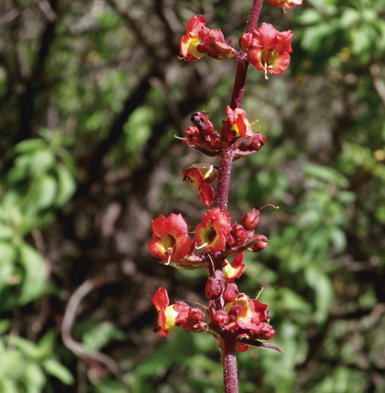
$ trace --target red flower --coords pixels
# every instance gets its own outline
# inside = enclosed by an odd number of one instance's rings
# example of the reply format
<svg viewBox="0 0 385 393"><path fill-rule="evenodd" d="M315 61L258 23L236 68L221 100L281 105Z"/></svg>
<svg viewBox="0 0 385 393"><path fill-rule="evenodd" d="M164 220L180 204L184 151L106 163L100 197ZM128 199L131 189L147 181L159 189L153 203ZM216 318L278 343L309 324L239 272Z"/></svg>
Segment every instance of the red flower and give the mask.
<svg viewBox="0 0 385 393"><path fill-rule="evenodd" d="M198 60L206 54L216 59L228 59L237 57L237 53L224 38L223 33L218 29L208 29L206 26L206 19L201 15L196 15L191 18L188 24L186 33L182 38L180 44L180 52L183 58L188 62L194 61Z"/></svg>
<svg viewBox="0 0 385 393"><path fill-rule="evenodd" d="M226 238L229 234L231 230L231 218L228 212L221 212L219 208L214 208L203 214L203 219L196 228L195 233L195 239L199 247L206 247L206 251L220 251L224 249L226 245Z"/></svg>
<svg viewBox="0 0 385 393"><path fill-rule="evenodd" d="M212 165L200 164L194 164L187 169L183 169L182 172L184 179L197 188L198 196L204 204L208 207L212 205L214 198L214 191L210 184L213 181L217 178L217 170Z"/></svg>
<svg viewBox="0 0 385 393"><path fill-rule="evenodd" d="M181 326L185 330L197 332L202 331L206 328L207 324L204 321L205 315L200 309L191 307L185 303L177 300L173 305L169 305L169 297L166 289L161 287L157 290L152 299L153 304L158 312L158 324L155 330L159 332L161 336L167 336L170 331L174 330L177 326Z"/></svg>
<svg viewBox="0 0 385 393"><path fill-rule="evenodd" d="M153 236L149 244L149 249L152 255L160 259L171 261L178 260L190 253L193 241L188 234L188 227L181 214L176 214L172 213L167 218L162 215L152 221L153 232Z"/></svg>
<svg viewBox="0 0 385 393"><path fill-rule="evenodd" d="M226 111L228 120L223 122L222 134L225 140L232 141L236 138L241 137L245 137L247 132L252 130L251 129L249 122L246 116L246 112L241 108L237 108L233 110L230 106L226 106Z"/></svg>
<svg viewBox="0 0 385 393"><path fill-rule="evenodd" d="M291 43L293 35L291 31L278 32L271 24L263 23L251 33L244 33L240 40L240 46L247 54L247 60L259 70L264 71L266 80L269 74L279 75L287 68L290 62L290 53L292 52Z"/></svg>
<svg viewBox="0 0 385 393"><path fill-rule="evenodd" d="M169 332L176 328L175 320L178 313L174 311L173 306L169 306L169 299L168 294L166 289L161 287L157 290L152 299L152 301L158 313L158 326L154 329L157 331L163 336L167 336Z"/></svg>
<svg viewBox="0 0 385 393"><path fill-rule="evenodd" d="M269 313L266 305L257 300L251 299L244 293L240 293L233 302L226 305L225 309L229 313L231 322L223 328L227 330L233 330L240 329L241 331L247 331L248 335L254 338L267 340L271 338L275 335L275 332L269 323Z"/></svg>
<svg viewBox="0 0 385 393"><path fill-rule="evenodd" d="M290 8L294 6L301 5L302 5L303 1L304 0L269 0L269 2L272 6L273 5L284 8Z"/></svg>
<svg viewBox="0 0 385 393"><path fill-rule="evenodd" d="M180 44L180 52L184 59L188 62L194 61L199 59L205 55L205 53L199 52L198 47L201 42L201 38L210 31L206 26L206 22L205 18L201 15L196 15L191 18L188 24L186 34L182 38Z"/></svg>

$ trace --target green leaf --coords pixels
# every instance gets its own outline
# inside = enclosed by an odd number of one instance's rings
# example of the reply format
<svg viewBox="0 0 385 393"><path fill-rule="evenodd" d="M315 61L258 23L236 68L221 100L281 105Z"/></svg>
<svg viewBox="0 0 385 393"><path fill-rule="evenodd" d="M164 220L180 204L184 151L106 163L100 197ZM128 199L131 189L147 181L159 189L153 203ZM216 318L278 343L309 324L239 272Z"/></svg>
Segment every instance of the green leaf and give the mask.
<svg viewBox="0 0 385 393"><path fill-rule="evenodd" d="M300 13L299 14L296 19L300 24L305 25L309 25L319 23L322 21L322 14L318 11L314 9L307 9Z"/></svg>
<svg viewBox="0 0 385 393"><path fill-rule="evenodd" d="M9 320L0 320L0 335L1 335L5 333L10 329L11 325L11 321Z"/></svg>
<svg viewBox="0 0 385 393"><path fill-rule="evenodd" d="M9 344L14 346L27 357L31 359L38 360L41 358L41 351L37 345L31 341L21 337L13 335L9 335L7 340Z"/></svg>
<svg viewBox="0 0 385 393"><path fill-rule="evenodd" d="M15 152L20 154L27 153L31 153L37 150L43 150L47 148L47 146L45 142L41 139L29 139L21 142L16 145L14 149Z"/></svg>
<svg viewBox="0 0 385 393"><path fill-rule="evenodd" d="M39 178L36 182L32 193L30 197L32 207L37 210L38 209L44 209L50 207L54 202L56 195L57 185L56 181L51 175L46 175Z"/></svg>
<svg viewBox="0 0 385 393"><path fill-rule="evenodd" d="M42 354L42 356L47 357L48 357L52 356L55 340L55 332L52 330L46 333L40 340L38 344Z"/></svg>
<svg viewBox="0 0 385 393"><path fill-rule="evenodd" d="M44 292L46 275L45 264L42 256L32 247L26 244L21 244L19 250L20 262L24 269L24 276L19 298L18 299L19 304L25 304L39 297Z"/></svg>
<svg viewBox="0 0 385 393"><path fill-rule="evenodd" d="M17 157L14 164L13 168L8 172L7 177L8 181L13 182L20 181L24 179L29 176L34 176L42 172L49 170L53 166L55 162L55 158L53 153L49 150L41 150L28 154L24 154Z"/></svg>
<svg viewBox="0 0 385 393"><path fill-rule="evenodd" d="M20 391L18 387L16 382L10 379L3 379L5 380L0 380L0 391L10 393L20 393Z"/></svg>
<svg viewBox="0 0 385 393"><path fill-rule="evenodd" d="M337 227L336 227L332 229L331 234L331 241L335 249L335 251L339 253L344 251L346 247L346 236L345 232L341 229Z"/></svg>
<svg viewBox="0 0 385 393"><path fill-rule="evenodd" d="M304 300L304 299L289 288L281 288L279 292L279 297L280 299L277 304L282 311L299 312L309 312L311 309L310 304Z"/></svg>
<svg viewBox="0 0 385 393"><path fill-rule="evenodd" d="M89 348L93 350L99 350L111 340L113 339L118 340L125 340L125 334L121 331L115 328L111 323L107 322L103 322L103 323L93 327L87 330L83 337L83 343Z"/></svg>
<svg viewBox="0 0 385 393"><path fill-rule="evenodd" d="M3 290L9 285L9 282L13 274L14 269L13 268L14 261L16 257L16 253L15 249L11 244L0 242L0 259L1 257L0 264L0 295Z"/></svg>
<svg viewBox="0 0 385 393"><path fill-rule="evenodd" d="M25 368L23 376L25 380L26 389L26 393L40 393L46 381L46 378L41 367L37 363L33 362L29 362Z"/></svg>
<svg viewBox="0 0 385 393"><path fill-rule="evenodd" d="M304 31L301 43L303 48L311 53L315 53L321 48L324 43L324 40L329 36L333 34L335 30L330 25L326 24L320 24L322 25L317 25L309 27Z"/></svg>
<svg viewBox="0 0 385 393"><path fill-rule="evenodd" d="M329 310L332 306L333 296L333 289L329 278L321 271L314 267L308 267L305 271L305 279L309 286L314 290L315 294L315 298L316 312L314 317L316 322L321 324L325 321Z"/></svg>
<svg viewBox="0 0 385 393"><path fill-rule="evenodd" d="M351 8L348 8L344 10L344 11L339 22L342 28L347 29L351 27L353 25L360 21L361 17L360 13L356 10Z"/></svg>
<svg viewBox="0 0 385 393"><path fill-rule="evenodd" d="M69 201L73 194L75 190L76 186L74 179L70 172L64 165L60 164L57 168L58 180L58 189L55 202L56 206L62 206Z"/></svg>
<svg viewBox="0 0 385 393"><path fill-rule="evenodd" d="M44 369L45 369L47 373L53 376L62 382L68 385L72 385L74 383L74 379L72 375L69 370L56 360L52 358L44 361L42 365Z"/></svg>
<svg viewBox="0 0 385 393"><path fill-rule="evenodd" d="M0 222L0 239L9 239L13 236L14 232L12 228L8 225L4 223L4 224ZM1 252L0 254L1 256Z"/></svg>

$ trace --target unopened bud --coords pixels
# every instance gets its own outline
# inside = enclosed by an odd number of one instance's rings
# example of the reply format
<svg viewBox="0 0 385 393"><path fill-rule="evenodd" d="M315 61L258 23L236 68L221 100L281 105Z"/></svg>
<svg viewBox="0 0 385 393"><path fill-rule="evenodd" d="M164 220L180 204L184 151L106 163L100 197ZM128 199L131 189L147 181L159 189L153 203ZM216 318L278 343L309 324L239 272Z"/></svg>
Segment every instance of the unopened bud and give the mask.
<svg viewBox="0 0 385 393"><path fill-rule="evenodd" d="M213 299L219 297L222 292L222 288L223 290L221 283L219 279L213 277L209 277L206 284L205 291L206 297L209 299Z"/></svg>
<svg viewBox="0 0 385 393"><path fill-rule="evenodd" d="M243 218L243 223L244 227L248 230L254 230L257 226L259 222L260 216L260 211L254 208L252 210L246 213L244 213Z"/></svg>
<svg viewBox="0 0 385 393"><path fill-rule="evenodd" d="M243 309L243 307L241 305L237 304L232 306L229 312L229 314L235 317L236 317L241 314L241 313Z"/></svg>
<svg viewBox="0 0 385 393"><path fill-rule="evenodd" d="M230 237L228 243L233 247L239 247L243 246L246 240L247 236L247 232L243 226L237 223L235 223L232 227L230 234Z"/></svg>
<svg viewBox="0 0 385 393"><path fill-rule="evenodd" d="M262 250L267 247L268 239L266 236L262 235L258 235L253 238L254 242L254 243L251 247L252 251L257 252Z"/></svg>
<svg viewBox="0 0 385 393"><path fill-rule="evenodd" d="M206 112L196 112L191 116L191 120L196 127L201 131L203 135L207 135L211 134L214 130L214 126L213 125L209 120Z"/></svg>
<svg viewBox="0 0 385 393"><path fill-rule="evenodd" d="M227 324L229 323L229 317L228 313L224 310L219 310L215 312L212 318L212 321L214 325L220 328L221 328Z"/></svg>
<svg viewBox="0 0 385 393"><path fill-rule="evenodd" d="M232 283L231 283L227 285L223 295L223 298L226 303L230 303L233 302L236 297L239 293L238 289L236 284Z"/></svg>

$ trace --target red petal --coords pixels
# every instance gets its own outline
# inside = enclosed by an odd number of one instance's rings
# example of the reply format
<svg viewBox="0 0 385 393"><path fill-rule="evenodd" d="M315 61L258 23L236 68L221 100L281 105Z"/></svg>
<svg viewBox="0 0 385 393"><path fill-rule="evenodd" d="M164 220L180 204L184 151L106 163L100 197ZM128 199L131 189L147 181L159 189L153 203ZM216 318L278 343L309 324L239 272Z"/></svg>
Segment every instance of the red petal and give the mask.
<svg viewBox="0 0 385 393"><path fill-rule="evenodd" d="M166 317L165 310L169 303L169 299L168 294L166 289L162 287L160 287L153 296L152 301L155 307L158 312L158 324L161 330L160 329L160 334L163 336L167 336L168 332L164 329L166 322Z"/></svg>
<svg viewBox="0 0 385 393"><path fill-rule="evenodd" d="M214 196L215 196L214 191L210 184L206 182L202 182L201 187L199 187L198 191L198 195L200 199L204 204L204 205L208 207L212 205L213 204Z"/></svg>

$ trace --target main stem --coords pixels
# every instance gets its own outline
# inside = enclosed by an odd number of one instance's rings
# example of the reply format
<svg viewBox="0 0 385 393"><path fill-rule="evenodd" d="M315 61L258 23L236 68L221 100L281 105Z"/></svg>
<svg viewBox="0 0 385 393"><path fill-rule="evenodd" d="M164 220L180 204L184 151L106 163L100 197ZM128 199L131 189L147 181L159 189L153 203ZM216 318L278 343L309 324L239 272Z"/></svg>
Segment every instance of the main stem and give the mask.
<svg viewBox="0 0 385 393"><path fill-rule="evenodd" d="M224 393L238 393L238 381L237 364L235 350L235 338L233 332L226 332L221 336L222 341L221 345L224 382ZM229 147L221 156L218 178L217 195L216 206L222 211L227 211L228 198L230 186L230 182L233 156L233 148ZM245 52L240 52L238 58L238 62L230 106L233 109L241 107L244 91L248 66ZM256 28L263 3L263 0L253 0L249 14L245 32L250 33ZM216 276L222 276L222 261L214 261L215 270L218 270Z"/></svg>

